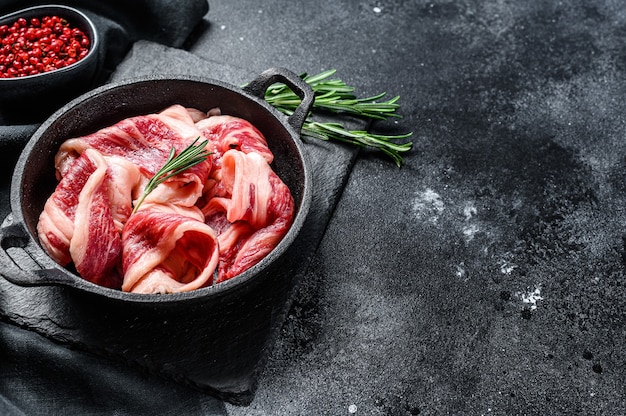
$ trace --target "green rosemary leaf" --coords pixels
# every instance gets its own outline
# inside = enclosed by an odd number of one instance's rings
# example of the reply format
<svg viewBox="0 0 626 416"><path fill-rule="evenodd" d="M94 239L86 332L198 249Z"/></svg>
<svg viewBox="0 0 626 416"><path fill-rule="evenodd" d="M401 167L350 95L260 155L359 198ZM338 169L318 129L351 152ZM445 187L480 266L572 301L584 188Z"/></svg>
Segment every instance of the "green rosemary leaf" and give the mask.
<svg viewBox="0 0 626 416"><path fill-rule="evenodd" d="M199 144L196 144L201 137L197 137L194 141L177 155L175 147L171 148L168 158L162 168L147 182L142 195L136 204L132 212L135 213L148 195L161 184L170 178L183 172L200 163L205 162L211 153L205 148L209 140L205 140Z"/></svg>
<svg viewBox="0 0 626 416"><path fill-rule="evenodd" d="M305 121L302 130L301 136L324 140L332 140L346 143L366 148L378 149L388 156L400 167L404 164L404 160L401 154L409 151L412 147L412 142L400 143L395 143L394 140L405 139L411 137L412 133L397 135L379 135L360 130L347 130L339 123L325 123L321 122Z"/></svg>

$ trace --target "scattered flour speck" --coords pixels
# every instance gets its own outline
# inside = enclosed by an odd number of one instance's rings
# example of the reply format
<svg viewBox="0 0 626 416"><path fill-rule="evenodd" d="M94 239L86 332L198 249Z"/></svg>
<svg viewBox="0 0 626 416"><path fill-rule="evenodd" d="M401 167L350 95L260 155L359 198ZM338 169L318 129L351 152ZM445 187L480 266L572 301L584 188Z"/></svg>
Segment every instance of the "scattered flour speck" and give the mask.
<svg viewBox="0 0 626 416"><path fill-rule="evenodd" d="M528 292L518 292L517 295L522 301L522 302L530 304L530 310L537 310L537 301L545 299L541 295L540 287L538 287L533 290Z"/></svg>
<svg viewBox="0 0 626 416"><path fill-rule="evenodd" d="M467 242L471 241L474 237L474 235L480 231L479 227L475 224L470 224L470 225L463 227L463 233L465 236L466 242Z"/></svg>
<svg viewBox="0 0 626 416"><path fill-rule="evenodd" d="M469 279L467 276L467 271L466 273L464 262L461 262L460 264L456 266L456 273L455 273L458 278L463 279L463 281L467 281Z"/></svg>
<svg viewBox="0 0 626 416"><path fill-rule="evenodd" d="M463 212L466 220L470 220L475 214L476 216L477 211L476 207L472 204L474 203L468 203L464 208Z"/></svg>
<svg viewBox="0 0 626 416"><path fill-rule="evenodd" d="M514 271L514 269L518 267L518 266L506 259L501 259L499 263L500 263L500 270L502 274L509 275Z"/></svg>
<svg viewBox="0 0 626 416"><path fill-rule="evenodd" d="M468 224L463 227L463 233L465 236L465 241L470 242L474 237L474 235L480 231L478 225L474 224ZM476 214L477 210L473 203L474 202L467 202L463 209L463 213L465 220L469 222Z"/></svg>
<svg viewBox="0 0 626 416"><path fill-rule="evenodd" d="M436 223L440 214L444 211L444 204L440 195L428 187L426 190L417 194L413 202L413 210L416 215L420 217L425 216L430 216L429 220L434 223Z"/></svg>

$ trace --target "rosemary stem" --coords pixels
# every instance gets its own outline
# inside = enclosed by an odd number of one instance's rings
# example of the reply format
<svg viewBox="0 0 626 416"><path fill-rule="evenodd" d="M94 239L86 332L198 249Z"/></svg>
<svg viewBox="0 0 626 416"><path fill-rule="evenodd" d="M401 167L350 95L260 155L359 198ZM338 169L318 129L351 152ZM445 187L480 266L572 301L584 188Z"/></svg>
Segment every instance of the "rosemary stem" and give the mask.
<svg viewBox="0 0 626 416"><path fill-rule="evenodd" d="M318 111L349 115L372 120L386 120L391 117L402 118L396 111L400 108L398 96L382 101L386 94L382 93L363 98L358 98L353 94L355 88L347 85L339 79L328 79L335 74L337 70L331 69L315 75L302 74L301 78L312 87L316 96L312 111ZM369 147L377 149L392 158L399 167L405 164L401 154L409 151L413 147L411 142L398 144L393 141L410 137L412 133L400 135L383 135L371 134L364 131L350 131L338 123L325 123L312 121L309 115L302 128L302 136L325 140L332 140L344 142L363 147ZM267 89L265 96L266 101L285 114L290 115L300 105L301 99L283 83L277 83Z"/></svg>
<svg viewBox="0 0 626 416"><path fill-rule="evenodd" d="M176 155L176 148L172 146L168 157L162 168L158 170L155 174L147 183L141 196L138 200L133 209L132 214L135 213L148 195L161 184L170 178L207 160L210 153L206 148L209 140L205 140L196 146L196 144L201 137L197 137L192 143Z"/></svg>

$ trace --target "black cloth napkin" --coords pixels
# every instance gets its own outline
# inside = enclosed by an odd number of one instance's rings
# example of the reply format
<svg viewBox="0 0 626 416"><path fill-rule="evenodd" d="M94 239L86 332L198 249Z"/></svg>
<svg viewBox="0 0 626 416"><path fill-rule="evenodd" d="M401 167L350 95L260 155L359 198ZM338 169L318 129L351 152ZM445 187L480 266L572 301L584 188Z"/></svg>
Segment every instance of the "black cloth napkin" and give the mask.
<svg viewBox="0 0 626 416"><path fill-rule="evenodd" d="M134 43L140 40L146 40L173 47L181 47L196 27L200 25L209 9L208 0L131 0L60 0L52 3L70 6L82 11L92 19L100 35L101 45L100 50L100 66L91 86L86 88L94 87L106 82L129 51ZM25 143L42 121L68 101L86 91L76 90L63 97L63 101L58 101L50 97L41 97L45 105L33 103L32 108L21 106L17 108L9 104L0 106L0 148L6 160L14 161ZM38 0L2 0L0 4L0 16L32 6L51 3Z"/></svg>
<svg viewBox="0 0 626 416"><path fill-rule="evenodd" d="M0 416L42 415L204 415L211 416L226 415L224 403L205 394L139 371L130 371L125 366L113 361L103 360L90 354L58 345L29 330L22 329L14 325L0 322Z"/></svg>

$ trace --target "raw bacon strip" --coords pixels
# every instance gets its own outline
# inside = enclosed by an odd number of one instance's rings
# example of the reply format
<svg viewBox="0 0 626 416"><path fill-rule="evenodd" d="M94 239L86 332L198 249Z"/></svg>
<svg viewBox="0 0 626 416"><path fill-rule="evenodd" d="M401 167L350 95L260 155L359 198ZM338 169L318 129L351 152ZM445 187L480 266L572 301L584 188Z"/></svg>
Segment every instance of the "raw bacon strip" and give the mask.
<svg viewBox="0 0 626 416"><path fill-rule="evenodd" d="M109 170L109 179L108 195L112 214L116 228L121 235L122 230L125 223L132 212L132 201L138 198L139 188L143 180L138 168L132 163L121 157L114 156L112 157L105 157Z"/></svg>
<svg viewBox="0 0 626 416"><path fill-rule="evenodd" d="M223 281L231 277L227 270L231 265L235 263L236 257L243 245L255 231L251 225L244 221L238 221L231 223L227 218L227 211L230 204L230 199L226 198L216 197L211 199L203 209L205 216L205 222L214 229L218 236L220 263L218 269L217 283Z"/></svg>
<svg viewBox="0 0 626 416"><path fill-rule="evenodd" d="M112 215L109 197L109 186L110 178L108 166L103 156L94 150L88 150L68 168L68 173L58 185L53 195L49 198L41 215L38 225L38 233L42 244L55 260L63 265L73 262L78 273L87 280L106 287L120 287L121 278L115 269L121 254L121 238Z"/></svg>
<svg viewBox="0 0 626 416"><path fill-rule="evenodd" d="M139 116L122 120L114 125L100 130L89 135L66 140L61 146L55 157L55 166L57 170L57 177L63 177L68 165L88 148L96 149L106 156L118 156L123 157L135 164L145 176L151 176L161 167L167 158L172 145L177 145L180 139L171 128L161 121L149 116Z"/></svg>
<svg viewBox="0 0 626 416"><path fill-rule="evenodd" d="M123 245L123 263L124 281L121 290L139 293L171 293L189 291L213 284L213 277L219 258L216 236L213 230L203 222L203 217L199 210L189 208L181 215L180 207L154 205L147 205L131 216L124 229L122 237Z"/></svg>
<svg viewBox="0 0 626 416"><path fill-rule="evenodd" d="M70 244L70 253L76 269L81 276L87 280L105 287L118 288L121 282L120 274L115 270L121 254L121 237L113 219L108 190L109 180L107 163L99 153L94 151L89 151L84 154L96 164L97 168L91 175L80 194L74 223L75 231Z"/></svg>
<svg viewBox="0 0 626 416"><path fill-rule="evenodd" d="M257 153L253 152L248 154L235 150L229 150L224 154L222 162L222 183L225 195L212 198L203 209L207 222L219 230L220 264L218 271L218 282L232 278L256 264L274 248L287 232L292 222L294 213L294 201L288 188L273 171L265 159Z"/></svg>
<svg viewBox="0 0 626 416"><path fill-rule="evenodd" d="M200 132L195 123L207 117L206 113L196 109L190 108L186 108L180 105L173 105L156 114L148 117L155 117L166 124L182 138L186 141L191 141L200 136Z"/></svg>
<svg viewBox="0 0 626 416"><path fill-rule="evenodd" d="M209 146L212 152L212 169L205 185L206 190L202 198L202 205L215 196L222 196L227 192L223 189L221 167L223 155L229 150L239 150L245 153L258 153L270 164L274 157L268 146L266 139L259 130L246 120L234 116L221 115L219 109L211 109L208 114L208 118L198 121L196 125L205 139L209 140Z"/></svg>
<svg viewBox="0 0 626 416"><path fill-rule="evenodd" d="M201 135L200 131L195 127L195 118L191 116L188 110L181 106L175 105L164 110L160 113L131 117L91 134L66 140L61 146L55 157L55 165L58 175L63 176L66 166L88 148L96 149L106 156L121 156L132 162L139 167L143 174L150 177L160 169L169 155L170 150L173 146L180 151L189 145L193 140Z"/></svg>
<svg viewBox="0 0 626 416"><path fill-rule="evenodd" d="M51 257L63 267L72 261L69 249L71 239L74 233L74 225L75 213L80 193L89 178L90 173L96 168L86 158L77 160L73 167L59 183L54 192L47 200L38 222L38 234L41 244Z"/></svg>
<svg viewBox="0 0 626 416"><path fill-rule="evenodd" d="M214 158L219 159L229 150L234 149L239 150L245 153L256 152L263 156L268 163L272 162L274 157L268 146L266 139L259 130L246 120L236 117L225 115L220 115L216 116L211 116L196 123L196 127L201 131L203 137L207 139L211 144L214 154Z"/></svg>
<svg viewBox="0 0 626 416"><path fill-rule="evenodd" d="M96 149L106 156L123 158L136 166L143 177L140 183L140 190L133 192L140 195L145 184L165 163L173 146L179 153L201 135L195 124L200 117L201 111L185 108L179 105L173 105L159 113L125 119L109 127L104 128L92 134L67 140L62 144L55 158L58 179L64 176L68 167L81 153L90 148ZM149 195L150 200L159 203L174 202L191 207L201 195L204 187L204 183L211 169L211 158L168 180L167 185L159 187Z"/></svg>
<svg viewBox="0 0 626 416"><path fill-rule="evenodd" d="M209 156L205 161L170 178L158 186L146 197L145 202L163 204L175 204L188 207L194 206L203 193L206 181L212 168L212 161ZM146 182L141 185L141 192L143 192Z"/></svg>

